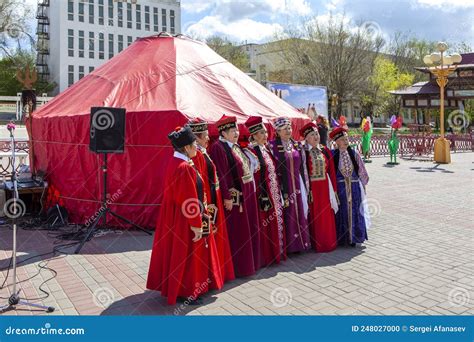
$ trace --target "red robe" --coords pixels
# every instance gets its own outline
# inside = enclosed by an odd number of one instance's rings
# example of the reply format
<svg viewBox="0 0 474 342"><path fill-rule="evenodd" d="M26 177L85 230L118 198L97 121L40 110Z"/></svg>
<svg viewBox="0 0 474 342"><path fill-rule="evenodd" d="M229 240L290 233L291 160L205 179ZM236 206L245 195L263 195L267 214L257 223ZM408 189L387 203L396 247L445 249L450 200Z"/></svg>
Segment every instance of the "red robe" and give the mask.
<svg viewBox="0 0 474 342"><path fill-rule="evenodd" d="M215 240L219 257L219 262L221 274L224 281L229 281L235 279L234 269L225 219L225 211L218 183L215 165L210 158L206 151L202 152L199 149L196 156L192 159L204 182L204 187L208 205L214 204L218 209L217 212L217 230L214 235ZM213 180L217 180L217 185L215 191L215 202L213 204L209 176L212 175ZM210 165L211 170L208 169Z"/></svg>
<svg viewBox="0 0 474 342"><path fill-rule="evenodd" d="M177 297L196 298L205 293L211 288L222 288L223 282L221 277L216 244L212 235L193 243L194 233L190 227L202 227L202 220L199 211L199 206L197 190L197 179L198 175L194 167L190 163L174 156L168 165L165 181L168 191L164 191L163 198L154 238L147 283L147 289L161 291L161 295L167 297L169 305L176 304Z"/></svg>
<svg viewBox="0 0 474 342"><path fill-rule="evenodd" d="M337 248L337 238L335 222L335 214L330 202L330 196L329 181L336 192L336 176L333 162L327 158L333 156L327 147L320 145L320 147L324 149L325 153L314 148L306 152L307 154L307 162L312 198L312 203L310 203L310 235L313 248L318 252L329 252Z"/></svg>
<svg viewBox="0 0 474 342"><path fill-rule="evenodd" d="M259 215L261 231L261 235L260 246L261 246L263 266L269 265L273 263L279 263L282 259L286 259L285 233L283 213L283 209L281 199L280 185L278 181L278 177L276 171L276 162L273 156L267 147L261 146L254 146L253 151L258 158L260 165L260 169L255 175L255 179L257 199L257 204L259 207ZM262 208L259 198L263 196L268 197L271 202L272 208L266 211Z"/></svg>

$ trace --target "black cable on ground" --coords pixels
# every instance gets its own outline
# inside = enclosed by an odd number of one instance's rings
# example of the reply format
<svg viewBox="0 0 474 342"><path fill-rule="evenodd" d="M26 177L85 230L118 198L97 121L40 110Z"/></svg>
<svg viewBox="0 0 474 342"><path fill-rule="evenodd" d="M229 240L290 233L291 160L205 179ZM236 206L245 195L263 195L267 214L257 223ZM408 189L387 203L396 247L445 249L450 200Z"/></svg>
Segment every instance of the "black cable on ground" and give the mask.
<svg viewBox="0 0 474 342"><path fill-rule="evenodd" d="M18 225L22 230L37 230L39 231L44 230L48 231L47 235L55 239L52 243L55 245L52 251L32 256L17 262L17 266L21 265L29 260L45 256L52 254L54 258L58 254L70 254L63 250L64 249L77 245L82 239L86 231L85 227L74 225L72 229L67 225L60 227L51 227L40 218L36 217L25 221ZM34 298L24 298L29 301L38 300L43 300L49 297L50 293L42 287L57 276L57 271L47 265L50 260L43 260L38 263L38 272L26 279L15 282L18 284L25 282L34 278L40 274L42 270L49 270L52 274L52 276L41 283L38 288L45 296ZM13 250L10 259L9 264L6 268L0 269L0 272L7 271L4 281L0 287L1 290L8 286L12 286L13 284L6 285L13 260ZM63 243L61 242L72 240L74 242ZM0 297L0 299L9 299L4 297Z"/></svg>

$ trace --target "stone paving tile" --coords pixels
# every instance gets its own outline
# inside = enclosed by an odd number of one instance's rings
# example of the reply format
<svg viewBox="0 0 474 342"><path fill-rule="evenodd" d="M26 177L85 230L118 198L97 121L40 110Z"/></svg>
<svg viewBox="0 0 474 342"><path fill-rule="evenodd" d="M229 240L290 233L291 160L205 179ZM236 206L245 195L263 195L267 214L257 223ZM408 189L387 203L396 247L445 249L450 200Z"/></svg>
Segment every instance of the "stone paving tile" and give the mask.
<svg viewBox="0 0 474 342"><path fill-rule="evenodd" d="M56 314L69 315L367 315L474 315L473 303L474 265L472 242L474 235L472 208L474 204L472 190L474 183L474 153L452 154L452 164L438 166L430 162L402 160L397 167L386 167L386 158L375 158L367 167L371 178L368 188L369 207L372 213L372 227L369 231L369 241L358 248L340 248L332 253L316 254L312 252L293 256L283 263L260 270L256 275L227 283L222 291L213 291L204 297L204 304L199 307L180 305L169 307L159 293L145 289L152 238L138 231L107 231L86 244L80 254L65 254L52 258L52 254L20 262L28 257L50 252L54 242L45 231L20 229L18 233L20 266L17 273L23 296L35 302L56 306ZM0 268L7 267L11 254L11 229L0 225ZM3 315L36 315L45 313L21 307L18 311L8 311ZM38 268L47 260L47 266L59 273L44 284L53 275L51 271ZM0 290L0 297L10 296L10 286ZM48 297L39 290L40 286L50 293ZM7 272L2 271L0 278L2 282Z"/></svg>

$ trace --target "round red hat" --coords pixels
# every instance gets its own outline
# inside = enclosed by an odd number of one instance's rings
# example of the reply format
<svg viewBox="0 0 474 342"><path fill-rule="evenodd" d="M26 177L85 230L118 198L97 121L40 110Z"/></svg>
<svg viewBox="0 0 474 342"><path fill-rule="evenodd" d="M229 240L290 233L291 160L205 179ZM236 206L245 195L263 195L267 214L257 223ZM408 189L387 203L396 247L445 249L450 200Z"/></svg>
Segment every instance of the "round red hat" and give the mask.
<svg viewBox="0 0 474 342"><path fill-rule="evenodd" d="M237 126L236 122L237 120L235 116L229 116L223 115L216 123L219 133L220 132L230 128L236 128Z"/></svg>
<svg viewBox="0 0 474 342"><path fill-rule="evenodd" d="M300 129L300 134L304 139L310 133L314 131L317 131L317 126L315 123L311 122L309 122Z"/></svg>
<svg viewBox="0 0 474 342"><path fill-rule="evenodd" d="M347 133L347 129L346 129L342 127L337 127L332 130L329 136L330 138L331 139L335 141L341 137L344 136L344 133Z"/></svg>
<svg viewBox="0 0 474 342"><path fill-rule="evenodd" d="M258 116L251 116L245 123L245 125L248 129L250 134L254 134L260 131L265 129L265 126L264 126L262 117Z"/></svg>

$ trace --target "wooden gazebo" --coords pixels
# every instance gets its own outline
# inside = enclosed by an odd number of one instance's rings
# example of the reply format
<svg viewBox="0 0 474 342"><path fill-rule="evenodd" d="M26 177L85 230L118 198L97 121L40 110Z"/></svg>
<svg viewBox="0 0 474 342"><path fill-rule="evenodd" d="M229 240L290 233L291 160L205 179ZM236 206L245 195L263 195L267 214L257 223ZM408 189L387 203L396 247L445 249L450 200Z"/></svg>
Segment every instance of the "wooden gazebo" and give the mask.
<svg viewBox="0 0 474 342"><path fill-rule="evenodd" d="M418 82L406 88L389 92L392 94L401 96L402 100L402 107L414 109L415 115L415 123L418 123L417 111L420 109L425 110L426 116L424 122L429 124L430 120L430 113L431 109L438 109L440 104L440 92L439 87L436 82L436 77L429 71L427 67L415 67L416 70L425 73L429 75L429 80L424 82ZM458 64L456 69L449 77L449 81L446 88L445 99L445 109L457 109L464 110L464 100L474 98L474 53L470 53L462 54L462 62Z"/></svg>

